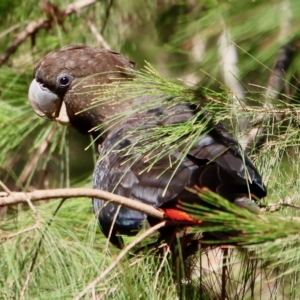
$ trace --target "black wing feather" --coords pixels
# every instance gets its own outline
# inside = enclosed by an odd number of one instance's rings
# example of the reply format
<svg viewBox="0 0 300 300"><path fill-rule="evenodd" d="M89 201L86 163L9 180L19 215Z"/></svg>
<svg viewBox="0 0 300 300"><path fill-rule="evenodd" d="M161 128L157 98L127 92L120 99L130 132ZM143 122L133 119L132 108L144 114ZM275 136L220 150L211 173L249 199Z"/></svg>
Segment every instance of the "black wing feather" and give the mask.
<svg viewBox="0 0 300 300"><path fill-rule="evenodd" d="M135 129L137 125L136 117L126 121L120 126L109 134L102 146L99 159L94 172L94 187L119 194L158 207L174 206L177 201L181 200L194 202L200 200L193 194L188 192L184 187L192 187L196 185L200 187L206 187L232 201L241 196L248 196L252 193L259 198L266 196L266 190L257 171L247 156L243 154L238 144L233 137L222 124L218 124L207 134L203 135L184 158L180 161L181 152L177 151L163 156L152 166L150 161L138 154L130 159L125 155L126 149L137 143L138 134L128 134ZM121 233L129 235L139 230L147 215L121 207L114 225L113 234ZM117 206L110 204L105 206L102 200L94 199L94 212L99 211L99 222L103 232L107 235L117 211ZM184 111L184 117L179 116L180 121L191 116ZM148 117L153 127L153 119L150 112ZM146 121L143 127L149 126ZM169 122L171 118L164 118ZM176 119L173 115L172 122Z"/></svg>

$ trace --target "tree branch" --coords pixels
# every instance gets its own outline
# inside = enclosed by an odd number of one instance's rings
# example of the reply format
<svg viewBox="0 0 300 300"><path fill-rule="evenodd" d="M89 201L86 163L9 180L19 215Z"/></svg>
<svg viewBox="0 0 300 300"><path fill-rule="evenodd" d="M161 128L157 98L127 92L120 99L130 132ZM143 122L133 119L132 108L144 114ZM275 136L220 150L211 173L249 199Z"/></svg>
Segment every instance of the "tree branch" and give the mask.
<svg viewBox="0 0 300 300"><path fill-rule="evenodd" d="M33 21L29 22L25 28L16 38L9 47L0 58L0 66L2 66L17 49L28 37L32 36L37 33L41 29L50 29L55 20L49 16L49 18L45 19L41 19L37 21ZM69 5L63 10L59 11L59 16L64 18L76 12L85 7L95 4L98 0L80 0Z"/></svg>
<svg viewBox="0 0 300 300"><path fill-rule="evenodd" d="M139 201L134 200L101 190L88 188L71 188L69 189L63 189L41 190L36 190L32 192L24 193L26 192L12 192L9 194L5 192L0 194L0 207L5 206L28 203L28 200L32 202L54 199L63 198L67 199L68 198L82 197L95 198L121 205L134 210L139 211L157 219L163 219L163 213L157 209L150 205L145 204Z"/></svg>

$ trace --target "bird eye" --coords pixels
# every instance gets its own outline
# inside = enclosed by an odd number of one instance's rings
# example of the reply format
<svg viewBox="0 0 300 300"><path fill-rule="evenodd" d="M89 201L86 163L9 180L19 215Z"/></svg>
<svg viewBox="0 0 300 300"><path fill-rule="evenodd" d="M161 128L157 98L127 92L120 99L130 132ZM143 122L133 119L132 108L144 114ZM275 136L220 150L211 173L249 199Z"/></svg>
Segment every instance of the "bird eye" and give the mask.
<svg viewBox="0 0 300 300"><path fill-rule="evenodd" d="M70 85L72 78L70 76L66 75L60 75L58 78L58 82L60 86L65 87L69 85Z"/></svg>

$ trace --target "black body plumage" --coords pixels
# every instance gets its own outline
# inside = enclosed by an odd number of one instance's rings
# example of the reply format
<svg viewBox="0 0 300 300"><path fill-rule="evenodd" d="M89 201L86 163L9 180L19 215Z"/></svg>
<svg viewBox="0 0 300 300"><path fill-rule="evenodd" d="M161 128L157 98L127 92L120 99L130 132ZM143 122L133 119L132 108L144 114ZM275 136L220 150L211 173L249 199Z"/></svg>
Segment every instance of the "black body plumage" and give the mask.
<svg viewBox="0 0 300 300"><path fill-rule="evenodd" d="M223 124L218 124L211 128L208 133L200 136L187 154L183 155L184 147L180 147L175 151L169 153L165 147L158 148L150 155L154 158L157 153L167 153L164 155L160 155L160 159L149 160L148 153L141 154L132 152L128 155L127 150L138 144L141 139L141 135L146 135L148 126L162 126L173 123L186 121L196 113L185 103L172 108L172 112L177 111L175 115L168 109L161 109L160 119L153 110L132 116L123 122L108 135L101 148L100 155L94 173L94 187L108 191L161 208L175 207L178 200L196 203L200 201L198 196L186 190L186 187L205 187L233 202L242 198L251 199L251 194L258 198L266 196L266 189L259 174L248 157L244 154L239 145ZM113 223L113 228L110 234L111 241L115 244L120 246L115 235L122 234L132 235L139 231L146 216L142 213L112 204L108 204L101 200L95 198L93 202L95 213L98 217L100 226L105 235L108 236ZM172 119L167 118L172 115ZM139 128L138 133L135 128Z"/></svg>

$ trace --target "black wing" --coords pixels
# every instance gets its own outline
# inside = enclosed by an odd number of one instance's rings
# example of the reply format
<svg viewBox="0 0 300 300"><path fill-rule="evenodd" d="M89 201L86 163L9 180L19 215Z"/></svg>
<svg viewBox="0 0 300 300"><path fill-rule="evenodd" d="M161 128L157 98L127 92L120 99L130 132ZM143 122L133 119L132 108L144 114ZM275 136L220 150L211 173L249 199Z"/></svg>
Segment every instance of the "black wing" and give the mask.
<svg viewBox="0 0 300 300"><path fill-rule="evenodd" d="M252 194L259 198L266 196L266 190L257 171L247 156L243 154L238 144L222 124L216 125L209 133L202 136L183 158L180 150L163 155L153 164L147 153L143 155L126 155L128 149L136 144L139 134L131 134L141 122L138 118L131 118L111 132L103 144L100 152L100 156L94 172L94 187L108 191L158 207L173 207L179 199L184 201L197 202L199 198L185 189L185 187L192 187L196 185L200 187L206 187L231 201L244 196L248 197ZM94 199L94 211L98 216L100 227L107 237L114 219L114 225L112 235L119 234L131 235L136 233L141 227L146 215L135 211L96 199ZM151 127L156 118L150 117ZM144 122L144 128L149 126L148 122ZM156 153L164 150L159 148ZM177 117L182 121L182 115Z"/></svg>

